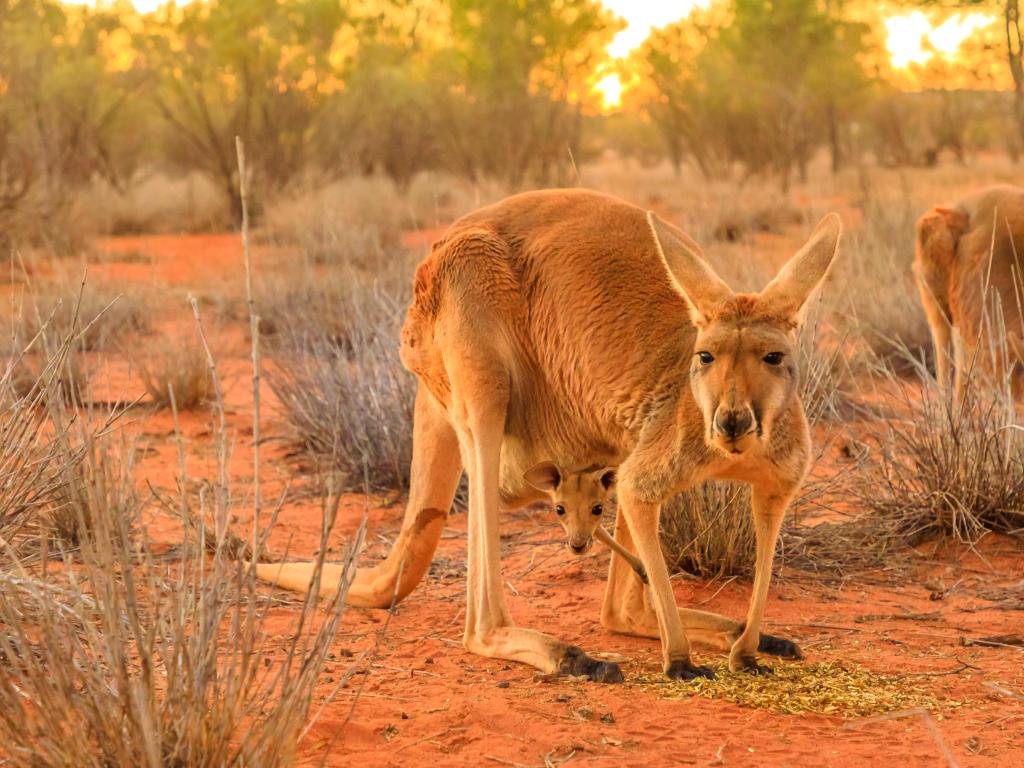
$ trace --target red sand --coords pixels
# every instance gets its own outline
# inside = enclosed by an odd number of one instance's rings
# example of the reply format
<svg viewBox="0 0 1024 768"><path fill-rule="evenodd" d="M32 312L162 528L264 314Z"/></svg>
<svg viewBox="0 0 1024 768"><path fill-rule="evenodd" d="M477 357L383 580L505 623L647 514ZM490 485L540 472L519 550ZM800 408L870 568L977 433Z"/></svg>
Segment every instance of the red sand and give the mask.
<svg viewBox="0 0 1024 768"><path fill-rule="evenodd" d="M304 763L316 764L329 744L328 766L545 765L723 765L727 766L946 765L937 739L920 717L895 719L850 729L840 717L777 715L702 698L668 702L629 684L630 665L625 686L537 680L531 668L470 655L462 647L466 518L458 513L450 519L432 574L396 609L385 632L386 612L349 609L313 711L366 648L375 649L323 713L301 746ZM936 719L938 733L960 765L1007 766L1024 764L1024 702L983 686L989 680L1024 696L1024 650L960 646L960 637L1021 632L1024 613L984 599L980 593L1000 587L1014 591L1018 610L1024 600L1024 553L1017 542L991 537L978 555L954 548L924 557L913 576L878 572L834 586L788 569L774 582L767 613L770 632L799 640L810 660L847 660L879 672L924 673L934 694L971 703ZM654 641L611 635L599 625L599 609L609 554L601 549L579 560L566 553L554 519L541 512L517 512L503 518L504 569L510 610L518 625L542 628L591 652L615 652L653 670L659 649ZM241 254L234 236L127 238L103 242L107 262L118 253L133 253L133 264L107 263L103 268L118 279L199 285L231 279L242 290ZM236 436L231 468L234 482L243 490L252 473L251 401L246 349L236 328L221 342L221 366L229 381L228 418ZM138 458L138 479L171 490L177 464L170 416L137 409L132 415L144 450ZM311 481L287 454L286 428L265 385L262 474L265 498L276 498L289 483L295 491ZM346 497L331 542L339 550L368 507L367 561L383 556L401 521L402 506L380 506L382 500ZM272 549L309 556L317 546L320 513L313 502L299 500L286 504L271 541ZM749 583L676 580L677 602L740 617L745 612ZM214 469L208 412L182 415L190 471L210 476ZM299 609L279 606L270 612L270 630L290 631ZM938 578L958 589L941 601L932 601L925 581ZM167 323L190 323L189 315L176 308ZM156 520L150 533L157 540L172 533ZM904 614L927 614L923 620L893 619ZM697 651L702 662L713 654Z"/></svg>

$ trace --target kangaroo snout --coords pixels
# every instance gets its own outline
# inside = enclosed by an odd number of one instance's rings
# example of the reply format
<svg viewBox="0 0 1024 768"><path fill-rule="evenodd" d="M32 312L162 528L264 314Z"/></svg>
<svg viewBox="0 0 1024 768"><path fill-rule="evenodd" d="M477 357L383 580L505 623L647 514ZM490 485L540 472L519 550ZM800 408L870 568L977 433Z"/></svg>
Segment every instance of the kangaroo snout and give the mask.
<svg viewBox="0 0 1024 768"><path fill-rule="evenodd" d="M567 546L574 554L581 555L587 552L591 547L593 540L591 537L581 538L583 537L572 537L567 540Z"/></svg>
<svg viewBox="0 0 1024 768"><path fill-rule="evenodd" d="M754 423L754 419L750 408L729 409L721 407L716 412L714 419L715 429L723 436L731 440L736 440L752 431Z"/></svg>

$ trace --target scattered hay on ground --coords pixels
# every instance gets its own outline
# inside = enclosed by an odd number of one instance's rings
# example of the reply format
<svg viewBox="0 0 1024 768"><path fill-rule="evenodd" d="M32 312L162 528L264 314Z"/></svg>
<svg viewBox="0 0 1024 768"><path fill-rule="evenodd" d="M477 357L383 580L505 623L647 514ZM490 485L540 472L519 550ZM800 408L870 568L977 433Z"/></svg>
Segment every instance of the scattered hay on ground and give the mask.
<svg viewBox="0 0 1024 768"><path fill-rule="evenodd" d="M730 672L725 664L712 664L718 677L713 680L704 678L692 681L669 681L647 668L637 682L638 687L663 699L676 700L697 696L731 702L741 706L782 714L819 714L848 718L863 717L919 707L934 711L965 706L966 702L940 698L933 694L920 676L876 673L858 666L828 661L814 664L776 664L772 674L757 676L744 672Z"/></svg>

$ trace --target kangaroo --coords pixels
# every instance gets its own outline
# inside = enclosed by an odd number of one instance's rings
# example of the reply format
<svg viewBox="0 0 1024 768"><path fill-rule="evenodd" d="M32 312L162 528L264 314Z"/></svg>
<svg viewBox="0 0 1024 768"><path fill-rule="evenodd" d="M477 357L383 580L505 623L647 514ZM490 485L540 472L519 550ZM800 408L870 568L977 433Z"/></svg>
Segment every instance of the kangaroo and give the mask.
<svg viewBox="0 0 1024 768"><path fill-rule="evenodd" d="M1024 322L1022 318L1024 297L1024 188L1006 185L988 188L965 198L952 206L936 206L917 221L913 270L935 347L936 377L941 389L948 391L952 379L956 400L963 400L966 373L980 345L985 349L989 327L985 317L993 306L999 306L1006 333L1005 346L1002 339L995 339L996 360L982 356L982 363L992 363L997 376L1012 375L1013 393L1018 400L1024 397Z"/></svg>
<svg viewBox="0 0 1024 768"><path fill-rule="evenodd" d="M544 461L530 468L525 474L526 481L533 487L548 494L551 503L567 535L567 547L578 556L589 551L594 539L599 540L626 560L644 584L648 583L646 572L640 560L617 543L601 524L604 509L611 499L615 480L615 470L604 467L592 467L578 472L564 473L554 462Z"/></svg>
<svg viewBox="0 0 1024 768"><path fill-rule="evenodd" d="M500 561L499 510L544 498L524 480L525 471L547 456L566 467L593 461L616 467L618 510L614 539L641 560L651 583L645 589L622 558L612 558L601 614L602 625L612 631L661 639L663 670L672 680L715 676L690 658L691 639L729 651L729 668L763 672L756 651L799 658L797 644L761 633L776 541L783 517L808 468L810 434L797 391L797 334L806 302L830 269L842 230L838 215L825 216L806 243L759 294L734 294L714 272L694 240L652 214L611 196L577 189L525 192L471 213L454 223L416 270L412 299L402 330L401 359L418 378L409 498L402 530L385 561L357 572L347 593L350 604L387 607L408 595L427 571L463 469L469 484L467 602L463 645L471 652L600 681L622 682L619 665L590 658L582 649L535 630L515 627L505 606ZM677 606L658 537L661 504L671 496L710 477L751 483L757 545L755 577L746 622ZM286 574L265 570L273 582L308 590L311 565L293 564ZM323 583L338 585L337 574L328 570Z"/></svg>

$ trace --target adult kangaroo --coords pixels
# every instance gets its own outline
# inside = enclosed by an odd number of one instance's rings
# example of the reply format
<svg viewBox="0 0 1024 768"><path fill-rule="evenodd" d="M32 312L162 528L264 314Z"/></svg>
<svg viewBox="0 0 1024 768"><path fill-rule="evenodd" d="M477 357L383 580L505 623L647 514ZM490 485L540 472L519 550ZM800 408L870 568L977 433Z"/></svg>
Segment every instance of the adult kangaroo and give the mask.
<svg viewBox="0 0 1024 768"><path fill-rule="evenodd" d="M408 594L427 571L463 469L469 480L467 605L464 645L474 653L605 681L622 680L620 669L538 631L514 626L505 607L500 564L499 511L545 497L524 480L524 473L542 459L565 466L618 465L617 541L640 557L649 578L649 593L624 558L612 558L602 612L602 624L613 631L661 638L665 673L675 679L714 675L691 661L690 639L730 649L729 666L759 672L756 650L798 657L795 644L760 634L778 532L785 512L807 469L810 437L798 394L796 338L803 305L829 269L840 237L840 219L832 213L817 226L809 241L760 294L734 294L710 268L697 245L680 230L614 197L583 190L525 192L470 214L454 223L417 270L401 343L402 362L418 376L410 495L402 530L389 556L376 567L359 571L347 594L350 604L385 607ZM661 504L673 495L710 477L751 483L758 550L753 595L745 623L676 606L658 535ZM293 588L309 588L309 565L261 566L260 576Z"/></svg>
<svg viewBox="0 0 1024 768"><path fill-rule="evenodd" d="M1024 401L1024 214L1024 187L997 184L970 195L951 206L936 206L918 219L913 270L935 346L937 379L941 389L948 390L952 377L956 399L963 400L967 372L980 348L979 367L991 370L999 379L1009 373L1014 397ZM994 326L996 306L1002 315L1000 325ZM1005 333L1005 338L990 338L993 330Z"/></svg>

